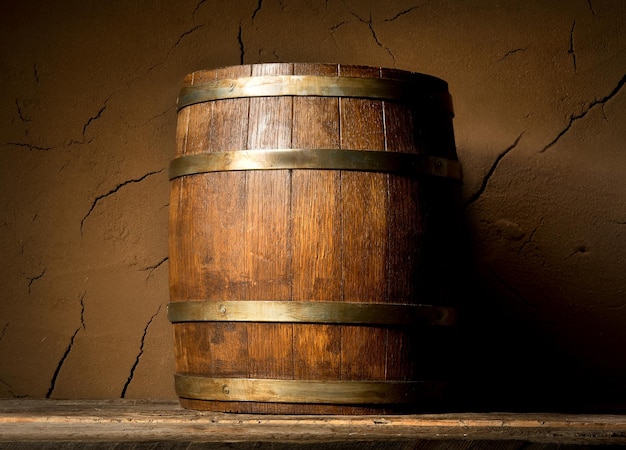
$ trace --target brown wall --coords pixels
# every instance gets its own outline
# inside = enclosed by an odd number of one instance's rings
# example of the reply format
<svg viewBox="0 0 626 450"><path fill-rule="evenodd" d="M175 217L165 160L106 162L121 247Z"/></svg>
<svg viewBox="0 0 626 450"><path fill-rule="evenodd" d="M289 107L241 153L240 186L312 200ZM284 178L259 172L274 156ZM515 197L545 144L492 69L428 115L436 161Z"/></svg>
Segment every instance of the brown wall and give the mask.
<svg viewBox="0 0 626 450"><path fill-rule="evenodd" d="M184 75L198 69L257 62L332 62L390 67L427 73L448 80L456 111L455 130L459 157L465 169L464 206L472 244L472 264L467 281L468 337L458 344L464 355L458 375L469 383L459 389L470 394L467 408L592 408L625 405L626 367L626 211L626 4L620 0L442 1L279 0L52 2L22 1L0 5L0 146L1 152L0 237L0 396L67 398L173 398L173 344L165 310L168 299L167 225L168 193L167 166L174 153L177 95Z"/></svg>

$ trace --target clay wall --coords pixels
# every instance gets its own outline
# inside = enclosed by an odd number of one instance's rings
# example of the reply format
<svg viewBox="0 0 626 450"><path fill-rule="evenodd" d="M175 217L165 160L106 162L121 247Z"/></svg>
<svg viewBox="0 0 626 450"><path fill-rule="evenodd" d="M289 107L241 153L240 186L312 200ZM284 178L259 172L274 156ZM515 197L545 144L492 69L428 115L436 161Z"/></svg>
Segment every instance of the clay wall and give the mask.
<svg viewBox="0 0 626 450"><path fill-rule="evenodd" d="M464 168L463 209L471 239L471 265L466 282L471 334L464 342L463 378L472 397L469 408L529 409L602 408L624 405L626 369L626 93L626 3L619 0L360 1L350 0L109 1L105 2L24 0L0 5L0 183L0 286L0 397L175 399L172 378L174 371L172 332L166 313L168 298L168 164L174 153L177 97L184 75L195 70L259 62L328 62L389 67L432 74L448 81L456 114L454 122L458 154Z"/></svg>

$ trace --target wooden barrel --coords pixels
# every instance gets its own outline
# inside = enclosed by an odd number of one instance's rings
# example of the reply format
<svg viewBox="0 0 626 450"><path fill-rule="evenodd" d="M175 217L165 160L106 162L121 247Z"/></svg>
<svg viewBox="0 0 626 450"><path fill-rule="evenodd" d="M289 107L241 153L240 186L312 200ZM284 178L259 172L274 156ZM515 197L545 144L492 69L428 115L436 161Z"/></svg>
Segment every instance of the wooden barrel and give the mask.
<svg viewBox="0 0 626 450"><path fill-rule="evenodd" d="M174 383L183 408L248 413L359 414L409 411L437 401L443 379L441 371L449 357L438 346L439 334L455 324L456 310L445 296L450 283L449 255L455 252L447 233L461 176L453 135L451 102L446 82L435 77L403 71L357 66L301 63L244 65L196 72L186 76L179 100L176 158L170 164L171 191L169 242L170 288L169 320L173 323L177 369Z"/></svg>

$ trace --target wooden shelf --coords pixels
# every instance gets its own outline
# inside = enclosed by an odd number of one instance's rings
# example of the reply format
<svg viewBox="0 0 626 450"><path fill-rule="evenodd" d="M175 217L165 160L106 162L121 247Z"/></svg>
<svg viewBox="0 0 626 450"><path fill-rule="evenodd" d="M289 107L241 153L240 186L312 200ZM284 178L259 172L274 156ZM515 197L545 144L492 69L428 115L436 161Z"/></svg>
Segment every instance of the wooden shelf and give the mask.
<svg viewBox="0 0 626 450"><path fill-rule="evenodd" d="M204 448L279 449L287 448L380 449L448 448L453 443L455 449L498 448L517 449L533 442L532 448L561 448L565 445L626 445L626 415L475 413L461 413L382 416L302 416L230 414L184 410L175 402L161 402L130 400L64 400L0 399L0 448L18 449L37 448L84 448L88 443L88 448Z"/></svg>

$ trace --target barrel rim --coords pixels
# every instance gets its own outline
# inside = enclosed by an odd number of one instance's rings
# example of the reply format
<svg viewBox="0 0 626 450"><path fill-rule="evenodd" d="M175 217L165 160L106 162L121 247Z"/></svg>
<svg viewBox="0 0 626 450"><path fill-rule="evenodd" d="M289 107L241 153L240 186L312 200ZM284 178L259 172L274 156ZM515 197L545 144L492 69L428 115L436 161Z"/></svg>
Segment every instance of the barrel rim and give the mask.
<svg viewBox="0 0 626 450"><path fill-rule="evenodd" d="M447 90L449 83L444 79L438 76L414 70L394 68L384 66L360 64L346 64L338 62L298 62L288 62L284 63L276 62L223 65L205 69L199 69L188 73L184 76L184 80L194 79L197 75L210 72L229 71L249 67L251 73L253 68L269 68L280 65L289 64L296 66L302 64L302 65L323 67L328 66L336 66L338 70L344 69L369 71L367 70L378 70L381 74L386 75L384 79L394 79L389 76L393 74L399 76L415 78L415 80L428 81L435 84L439 84L441 88Z"/></svg>
<svg viewBox="0 0 626 450"><path fill-rule="evenodd" d="M294 379L234 378L211 377L176 373L175 378L175 389L178 397L199 400L280 403L365 405L384 404L411 404L434 397L445 387L445 382L441 381L422 380L418 381L410 380L302 380Z"/></svg>
<svg viewBox="0 0 626 450"><path fill-rule="evenodd" d="M189 106L210 101L259 97L298 96L307 96L349 98L359 98L427 106L429 110L440 109L454 115L451 97L447 89L426 89L414 80L386 78L344 76L336 75L258 75L216 79L186 86L180 90L177 106L178 111Z"/></svg>

